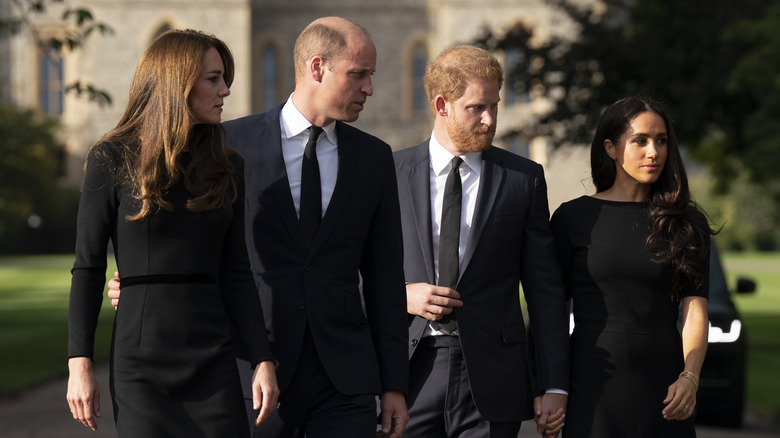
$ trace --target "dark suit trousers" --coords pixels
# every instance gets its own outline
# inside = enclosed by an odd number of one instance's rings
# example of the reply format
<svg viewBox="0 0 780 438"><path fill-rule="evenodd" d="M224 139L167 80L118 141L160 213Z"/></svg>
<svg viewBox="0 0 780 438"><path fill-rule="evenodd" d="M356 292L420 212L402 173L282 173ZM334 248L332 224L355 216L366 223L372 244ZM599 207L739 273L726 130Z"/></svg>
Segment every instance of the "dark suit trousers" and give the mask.
<svg viewBox="0 0 780 438"><path fill-rule="evenodd" d="M410 420L403 434L404 438L516 438L521 426L521 422L489 422L479 414L473 400L462 351L457 337L444 336L422 338L410 361L410 381L408 403Z"/></svg>
<svg viewBox="0 0 780 438"><path fill-rule="evenodd" d="M321 362L308 327L307 327L297 370L290 385L279 397L280 408L258 427L253 427L252 436L256 438L359 438L373 437L377 428L376 399L374 394L344 395L334 387ZM253 411L249 400L248 412L253 424L258 412Z"/></svg>

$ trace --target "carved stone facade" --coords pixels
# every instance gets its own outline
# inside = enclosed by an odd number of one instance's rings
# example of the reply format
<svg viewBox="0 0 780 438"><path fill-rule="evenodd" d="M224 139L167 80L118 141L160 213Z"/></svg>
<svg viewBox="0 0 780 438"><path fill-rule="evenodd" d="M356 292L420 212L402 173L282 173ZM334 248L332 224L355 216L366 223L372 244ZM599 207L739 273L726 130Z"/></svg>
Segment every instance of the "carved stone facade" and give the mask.
<svg viewBox="0 0 780 438"><path fill-rule="evenodd" d="M60 137L67 153L66 183L80 184L83 159L89 147L117 122L127 101L127 95L136 64L146 46L160 32L168 28L193 28L212 33L229 43L236 59L236 77L222 117L227 120L268 109L284 101L293 89L294 77L292 54L295 38L305 25L320 16L336 15L351 19L367 29L377 46L378 63L374 81L374 93L355 125L385 140L395 149L412 146L426 139L432 131L432 118L420 82L425 63L443 49L459 43L469 43L487 26L499 33L521 22L555 33L572 33L571 26L543 0L406 0L380 1L352 0L126 0L64 0L64 6L50 9L48 17L36 20L35 25L43 31L56 31L62 7L75 6L90 9L96 18L113 27L114 35L91 37L83 50L64 55L62 82L66 84L77 79L91 83L111 93L113 104L105 108L70 95L65 96L59 117L62 125ZM527 97L508 96L505 87L499 112L497 144L538 161L546 167L551 207L585 192L579 181L588 178L582 173L589 163L583 148L555 152L542 140L502 135L513 127L533 123L535 107ZM2 82L10 85L9 89L0 89L0 97L9 98L24 107L38 107L41 84L40 57L29 33L22 32L13 38L8 49L0 45L1 60L11 60L1 68ZM0 0L3 8L8 8L8 0ZM508 55L499 52L498 57L503 61Z"/></svg>

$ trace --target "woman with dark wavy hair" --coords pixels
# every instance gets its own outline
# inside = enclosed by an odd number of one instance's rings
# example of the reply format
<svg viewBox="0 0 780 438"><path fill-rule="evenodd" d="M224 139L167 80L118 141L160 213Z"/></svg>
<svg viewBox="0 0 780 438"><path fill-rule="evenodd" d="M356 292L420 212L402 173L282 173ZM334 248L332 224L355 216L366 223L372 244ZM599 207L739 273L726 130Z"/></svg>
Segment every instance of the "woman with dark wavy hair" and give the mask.
<svg viewBox="0 0 780 438"><path fill-rule="evenodd" d="M707 316L710 235L714 233L706 216L690 197L687 177L671 122L665 109L655 101L640 97L630 97L616 102L607 108L597 128L591 148L591 168L596 194L575 199L560 206L551 218L568 296L572 301L575 326L571 338L571 388L563 437L694 437L693 415L699 374L707 348L708 320ZM678 307L682 310L682 334L678 329Z"/></svg>
<svg viewBox="0 0 780 438"><path fill-rule="evenodd" d="M67 397L73 418L95 431L100 413L100 395L92 368L94 338L106 276L108 240L112 241L124 295L116 313L111 353L111 392L116 426L119 437L248 437L249 427L230 332L235 331L255 369L252 381L254 409L261 409L256 422L264 420L274 409L279 392L259 298L250 271L244 237L244 194L243 161L238 153L228 149L220 122L224 98L229 95L234 71L233 58L227 46L216 37L192 30L172 30L160 36L147 48L136 70L126 111L118 124L89 150L77 224L76 260L73 267L69 312L69 377Z"/></svg>

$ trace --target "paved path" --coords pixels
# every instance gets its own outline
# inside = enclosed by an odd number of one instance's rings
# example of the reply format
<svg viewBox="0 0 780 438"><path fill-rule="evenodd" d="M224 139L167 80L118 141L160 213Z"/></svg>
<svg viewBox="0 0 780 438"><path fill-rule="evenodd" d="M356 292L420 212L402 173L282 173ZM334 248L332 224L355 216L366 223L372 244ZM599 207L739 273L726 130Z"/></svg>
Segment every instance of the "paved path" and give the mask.
<svg viewBox="0 0 780 438"><path fill-rule="evenodd" d="M56 379L34 387L14 397L0 398L0 437L5 438L117 438L114 430L110 397L108 387L108 367L102 364L96 367L99 386L102 394L101 401L103 418L98 420L98 431L94 433L71 418L65 397L67 383L65 378ZM721 429L697 426L698 438L780 438L780 431L770 431L748 424L746 428L741 430ZM522 427L518 438L537 438L534 422L527 422Z"/></svg>

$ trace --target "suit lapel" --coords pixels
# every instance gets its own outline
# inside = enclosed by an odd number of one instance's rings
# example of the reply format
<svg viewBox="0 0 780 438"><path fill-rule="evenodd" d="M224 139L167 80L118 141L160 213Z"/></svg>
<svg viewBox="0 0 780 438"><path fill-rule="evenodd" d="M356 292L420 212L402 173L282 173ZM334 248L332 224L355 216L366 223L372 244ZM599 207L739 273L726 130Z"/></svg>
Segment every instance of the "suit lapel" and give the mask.
<svg viewBox="0 0 780 438"><path fill-rule="evenodd" d="M430 196L430 170L429 143L425 142L417 147L413 158L406 168L406 188L411 201L412 212L417 229L423 259L429 279L429 283L435 284L435 269L433 252L432 233L431 201Z"/></svg>
<svg viewBox="0 0 780 438"><path fill-rule="evenodd" d="M460 274L461 279L473 256L481 236L494 205L505 175L505 171L500 162L494 162L492 151L493 145L490 148L482 153L482 164L480 184L471 230L461 265Z"/></svg>
<svg viewBox="0 0 780 438"><path fill-rule="evenodd" d="M326 210L307 257L311 258L319 250L332 232L345 208L354 184L354 177L358 169L358 162L359 146L354 144L348 131L342 128L342 122L336 122L336 135L338 143L337 150L339 160L336 183L333 194Z"/></svg>
<svg viewBox="0 0 780 438"><path fill-rule="evenodd" d="M272 192L278 204L279 212L285 225L296 244L303 253L307 253L306 243L299 222L290 190L290 185L282 152L280 118L281 107L278 107L270 117L264 119L264 125L259 126L258 138L261 162L270 183Z"/></svg>

